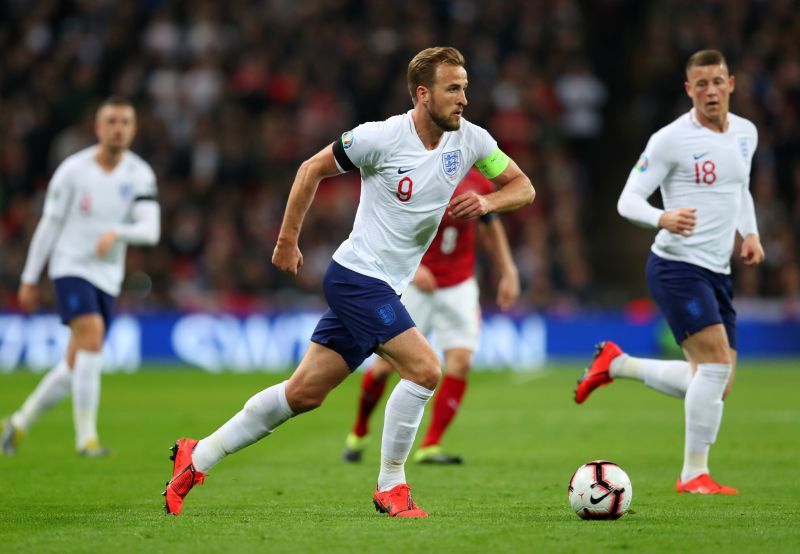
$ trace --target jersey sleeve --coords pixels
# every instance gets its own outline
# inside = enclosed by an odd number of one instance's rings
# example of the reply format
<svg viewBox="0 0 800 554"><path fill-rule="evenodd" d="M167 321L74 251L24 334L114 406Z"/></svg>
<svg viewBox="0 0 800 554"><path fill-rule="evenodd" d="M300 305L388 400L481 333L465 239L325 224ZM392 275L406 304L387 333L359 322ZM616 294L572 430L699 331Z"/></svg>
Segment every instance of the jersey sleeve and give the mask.
<svg viewBox="0 0 800 554"><path fill-rule="evenodd" d="M62 220L66 217L70 204L73 193L73 184L71 176L70 164L67 160L57 168L48 185L43 212L43 217L53 218L58 220Z"/></svg>
<svg viewBox="0 0 800 554"><path fill-rule="evenodd" d="M491 135L484 129L474 125L474 143L476 159L474 166L479 170L482 175L488 179L492 179L504 171L510 162L510 158L498 147L497 143Z"/></svg>
<svg viewBox="0 0 800 554"><path fill-rule="evenodd" d="M665 133L659 132L651 137L639 160L630 173L617 205L620 215L639 225L647 227L658 227L658 223L663 211L651 205L648 200L672 170L674 163L670 156L670 147Z"/></svg>
<svg viewBox="0 0 800 554"><path fill-rule="evenodd" d="M737 224L737 230L743 238L751 234L758 235L758 230L756 217L754 203L750 190L750 181L748 177L747 184L743 187L740 211ZM751 163L758 143L758 137L757 128L751 124L751 129L750 133L753 141L753 146L750 153L750 159Z"/></svg>
<svg viewBox="0 0 800 554"><path fill-rule="evenodd" d="M134 199L135 202L148 200L157 201L158 197L155 172L149 166L145 166L143 170L143 178L138 185Z"/></svg>
<svg viewBox="0 0 800 554"><path fill-rule="evenodd" d="M333 144L333 152L338 167L341 172L346 172L358 168L372 168L376 167L381 157L381 140L383 123L371 122L359 125L352 130L344 132Z"/></svg>

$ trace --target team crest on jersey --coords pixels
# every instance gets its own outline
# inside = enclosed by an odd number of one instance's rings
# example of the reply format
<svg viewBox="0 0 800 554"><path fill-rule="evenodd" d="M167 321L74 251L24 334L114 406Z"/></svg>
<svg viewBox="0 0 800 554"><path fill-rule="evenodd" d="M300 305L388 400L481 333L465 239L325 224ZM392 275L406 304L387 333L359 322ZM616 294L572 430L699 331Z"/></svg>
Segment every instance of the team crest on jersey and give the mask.
<svg viewBox="0 0 800 554"><path fill-rule="evenodd" d="M636 170L642 173L648 169L649 165L649 159L646 154L642 154L640 158L635 167Z"/></svg>
<svg viewBox="0 0 800 554"><path fill-rule="evenodd" d="M130 183L123 183L119 189L119 194L123 201L127 201L131 199L133 195L133 185Z"/></svg>
<svg viewBox="0 0 800 554"><path fill-rule="evenodd" d="M343 133L341 137L342 144L345 149L349 149L353 144L355 139L353 131L348 131Z"/></svg>
<svg viewBox="0 0 800 554"><path fill-rule="evenodd" d="M749 157L749 145L746 137L740 137L738 140L739 144L740 152L744 161L748 161Z"/></svg>
<svg viewBox="0 0 800 554"><path fill-rule="evenodd" d="M376 313L383 324L387 326L395 322L396 318L396 314L393 308L390 304L386 304L375 309Z"/></svg>
<svg viewBox="0 0 800 554"><path fill-rule="evenodd" d="M461 152L459 149L454 151L443 153L442 158L443 169L448 178L453 179L456 177L461 166Z"/></svg>
<svg viewBox="0 0 800 554"><path fill-rule="evenodd" d="M78 205L80 213L85 216L90 215L92 210L92 200L91 195L87 192L83 192L82 196L80 197Z"/></svg>

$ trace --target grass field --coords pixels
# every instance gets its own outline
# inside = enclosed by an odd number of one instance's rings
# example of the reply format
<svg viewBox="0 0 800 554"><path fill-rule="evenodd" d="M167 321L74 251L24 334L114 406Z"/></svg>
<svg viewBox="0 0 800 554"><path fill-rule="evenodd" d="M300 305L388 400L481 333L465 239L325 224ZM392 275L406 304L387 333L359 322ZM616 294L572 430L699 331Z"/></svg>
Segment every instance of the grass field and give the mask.
<svg viewBox="0 0 800 554"><path fill-rule="evenodd" d="M683 457L683 403L660 395L636 383L620 381L596 393L583 407L570 400L578 368L554 367L538 374L476 373L458 418L444 444L467 459L462 467L407 466L407 475L419 504L432 515L424 520L393 520L375 512L370 499L377 474L381 414L375 419L374 443L359 467L340 462L343 440L353 418L358 378L351 378L317 411L289 422L269 438L223 461L188 498L181 517L163 515L161 493L171 468L167 449L177 437L206 435L236 411L252 393L284 377L270 374L208 374L186 371L154 371L104 377L100 432L115 454L108 460L81 459L73 453L69 402L43 417L14 458L0 458L0 552L300 552L577 552L618 551L643 552L800 552L798 443L800 363L745 363L739 370L736 389L726 404L723 426L710 463L718 480L742 489L739 497L705 497L677 495L673 488ZM569 478L579 464L598 457L616 461L630 474L635 492L630 512L617 522L582 522L568 507L566 491ZM20 372L0 377L0 413L17 407L39 377Z"/></svg>

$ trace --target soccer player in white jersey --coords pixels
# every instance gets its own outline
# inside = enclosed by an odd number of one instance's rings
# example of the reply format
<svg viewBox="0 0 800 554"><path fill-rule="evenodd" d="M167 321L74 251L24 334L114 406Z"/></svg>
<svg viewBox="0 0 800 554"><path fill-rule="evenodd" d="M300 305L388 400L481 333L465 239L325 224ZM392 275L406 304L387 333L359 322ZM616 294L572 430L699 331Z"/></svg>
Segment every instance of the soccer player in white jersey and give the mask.
<svg viewBox="0 0 800 554"><path fill-rule="evenodd" d="M407 80L414 109L380 122L365 123L346 133L301 165L292 186L272 261L280 269L296 275L304 261L298 243L302 223L321 179L358 168L362 179L360 202L351 234L334 254L323 284L329 308L315 328L308 350L290 379L261 391L247 401L241 411L203 440L180 439L173 448L173 474L165 492L167 513L179 514L186 495L220 459L269 435L289 418L320 406L328 393L346 378L374 351L393 365L402 378L388 400L382 441L380 470L373 500L376 509L395 517L424 517L428 514L414 503L403 470L426 404L442 376L438 356L417 329L400 300L400 295L410 282L447 208L458 218L475 218L488 213L512 210L533 202L534 190L528 178L498 147L487 131L465 120L467 75L462 54L452 47L436 47L421 51L410 61ZM472 191L451 199L454 188L474 164L499 190L482 196Z"/></svg>
<svg viewBox="0 0 800 554"><path fill-rule="evenodd" d="M96 115L95 127L98 143L66 158L56 170L48 186L43 215L32 238L18 293L20 306L29 313L39 306L38 281L46 263L55 289L58 310L63 321L71 329L65 358L47 373L21 407L2 423L2 450L7 455L12 455L36 418L72 392L76 448L82 456L103 457L109 452L99 442L97 427L103 340L112 314L114 297L118 296L123 278L127 244L151 245L157 243L160 233L160 209L157 201L155 174L147 163L128 149L136 132L135 110L131 103L122 98L112 97L101 104Z"/></svg>
<svg viewBox="0 0 800 554"><path fill-rule="evenodd" d="M737 494L738 490L719 484L709 476L708 457L710 447L715 441L723 414L723 401L732 386L736 360L736 314L732 304L730 265L736 231L743 237L740 255L746 265L761 264L765 256L759 238L753 201L749 189L750 164L757 145L757 130L750 121L729 112L729 99L736 83L721 52L703 49L690 57L686 66L685 90L693 104L693 109L654 134L628 180L618 202L618 213L639 225L661 229L651 249L646 272L649 289L683 351L687 362L633 358L609 340L598 344L592 365L587 369L576 390L575 402L581 403L599 386L607 385L617 377L637 379L659 392L685 399L685 461L675 489L680 493ZM654 208L646 200L660 186L665 210Z"/></svg>

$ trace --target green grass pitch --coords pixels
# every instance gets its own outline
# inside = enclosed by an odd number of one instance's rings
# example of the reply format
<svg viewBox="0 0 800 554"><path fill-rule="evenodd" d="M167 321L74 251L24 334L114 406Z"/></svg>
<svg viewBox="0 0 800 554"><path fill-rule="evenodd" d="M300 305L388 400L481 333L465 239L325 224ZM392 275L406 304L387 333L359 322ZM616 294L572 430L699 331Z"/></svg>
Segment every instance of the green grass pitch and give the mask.
<svg viewBox="0 0 800 554"><path fill-rule="evenodd" d="M580 367L552 366L540 373L475 373L462 409L444 444L467 460L462 467L407 466L407 475L419 504L431 513L426 520L393 520L375 512L370 499L377 475L382 409L374 420L372 443L361 466L345 465L340 459L344 439L354 415L358 375L336 390L321 409L288 422L270 437L223 461L188 498L181 517L163 515L161 492L171 470L168 448L177 437L207 435L242 406L251 394L285 377L272 374L207 374L189 371L153 371L104 377L100 433L115 455L105 460L81 459L75 454L68 401L43 417L14 458L0 458L0 552L296 552L600 552L800 552L797 498L800 491L800 448L798 441L800 366L794 362L747 362L740 367L734 392L726 403L723 426L711 459L713 473L720 481L741 488L739 497L702 497L675 494L674 485L683 457L683 403L656 393L638 383L620 381L595 393L584 406L576 406L570 398ZM617 462L630 474L635 492L630 512L616 522L582 522L568 507L566 486L573 471L582 463L599 457ZM39 377L19 372L0 376L0 414L17 407Z"/></svg>

